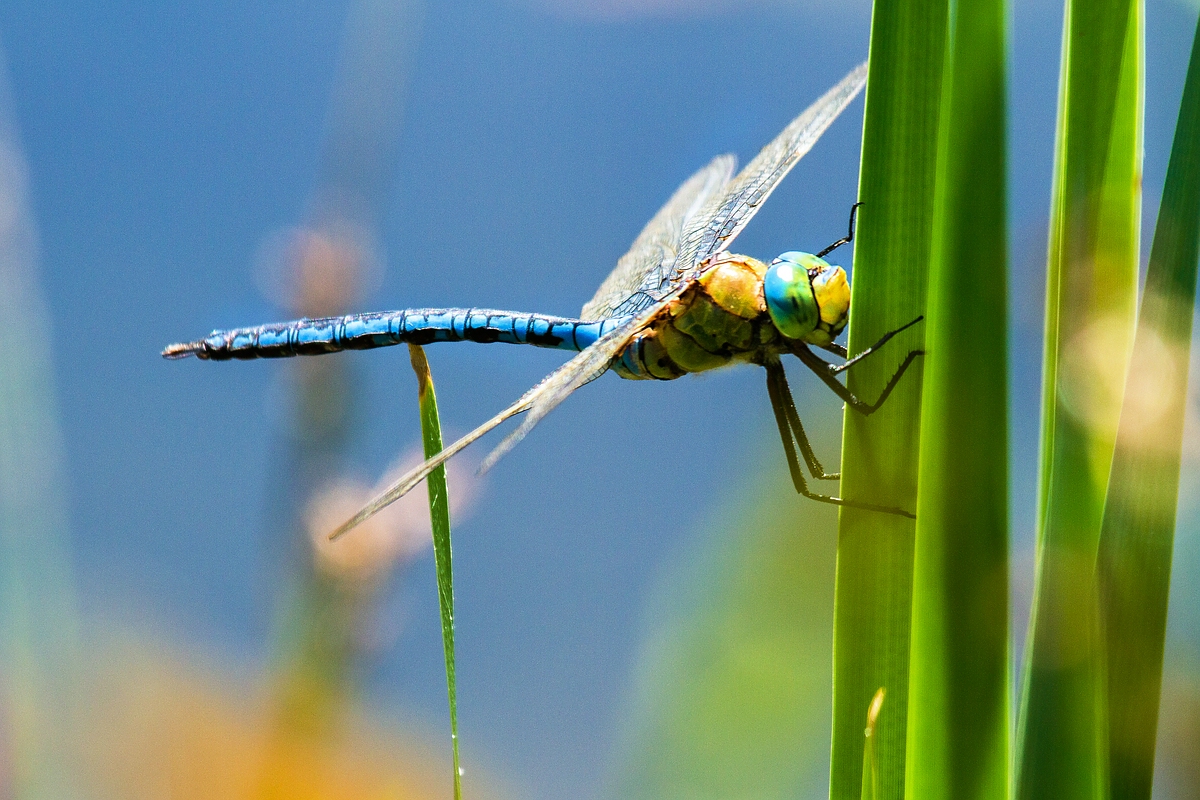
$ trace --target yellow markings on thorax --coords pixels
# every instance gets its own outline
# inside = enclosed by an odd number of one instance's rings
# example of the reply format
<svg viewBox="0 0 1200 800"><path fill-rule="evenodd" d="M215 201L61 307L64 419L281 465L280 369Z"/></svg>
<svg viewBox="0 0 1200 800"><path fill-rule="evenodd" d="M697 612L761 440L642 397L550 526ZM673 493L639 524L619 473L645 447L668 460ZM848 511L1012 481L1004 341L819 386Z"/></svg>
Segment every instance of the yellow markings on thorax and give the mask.
<svg viewBox="0 0 1200 800"><path fill-rule="evenodd" d="M718 264L704 273L699 281L711 298L725 311L747 320L754 319L767 312L763 291L763 281L767 268L763 262L744 256L734 256L729 260Z"/></svg>
<svg viewBox="0 0 1200 800"><path fill-rule="evenodd" d="M747 256L730 256L705 272L693 287L689 290L642 336L642 361L654 378L673 379L689 372L707 371L748 356L777 337L774 326L769 323L762 285L767 266L761 262Z"/></svg>

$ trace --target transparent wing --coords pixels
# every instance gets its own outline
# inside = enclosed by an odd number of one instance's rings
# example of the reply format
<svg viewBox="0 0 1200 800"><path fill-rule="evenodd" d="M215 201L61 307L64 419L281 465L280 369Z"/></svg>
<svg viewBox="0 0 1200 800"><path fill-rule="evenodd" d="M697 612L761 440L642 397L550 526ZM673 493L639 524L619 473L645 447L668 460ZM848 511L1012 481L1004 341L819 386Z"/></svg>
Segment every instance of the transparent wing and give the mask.
<svg viewBox="0 0 1200 800"><path fill-rule="evenodd" d="M635 335L646 327L683 292L681 288L648 307L628 322L604 336L547 377L521 399L528 401L528 414L517 429L509 435L486 457L479 470L486 471L526 436L530 430L574 391L603 374L609 368Z"/></svg>
<svg viewBox="0 0 1200 800"><path fill-rule="evenodd" d="M436 455L398 479L330 535L331 540L340 537L413 489L436 468L512 416L528 412L522 424L493 450L479 468L485 472L518 443L551 411L577 389L604 373L633 337L670 303L680 292L674 292L626 323L611 331L550 374L507 408Z"/></svg>
<svg viewBox="0 0 1200 800"><path fill-rule="evenodd" d="M732 154L718 156L683 183L640 233L628 252L619 260L614 270L601 285L594 296L583 308L581 317L587 321L610 317L615 308L638 293L645 283L656 289L661 284L662 273L674 265L682 233L689 220L710 202L731 179L737 160Z"/></svg>
<svg viewBox="0 0 1200 800"><path fill-rule="evenodd" d="M630 313L636 315L558 368L505 410L396 481L330 536L337 538L411 490L440 465L507 419L524 412L529 415L485 460L480 470L490 468L572 392L604 373L631 339L683 292L705 258L725 248L738 235L778 183L810 148L865 84L866 64L857 68L797 118L731 182L726 183L733 166L732 156L720 156L683 184L638 237L634 245L583 310L584 318Z"/></svg>
<svg viewBox="0 0 1200 800"><path fill-rule="evenodd" d="M868 64L863 63L797 117L730 182L723 193L710 199L708 205L692 217L682 237L677 257L671 269L664 271L662 284L649 294L660 296L693 278L702 263L710 256L727 248L755 214L777 185L809 150L865 85ZM635 308L627 306L621 310L627 314Z"/></svg>

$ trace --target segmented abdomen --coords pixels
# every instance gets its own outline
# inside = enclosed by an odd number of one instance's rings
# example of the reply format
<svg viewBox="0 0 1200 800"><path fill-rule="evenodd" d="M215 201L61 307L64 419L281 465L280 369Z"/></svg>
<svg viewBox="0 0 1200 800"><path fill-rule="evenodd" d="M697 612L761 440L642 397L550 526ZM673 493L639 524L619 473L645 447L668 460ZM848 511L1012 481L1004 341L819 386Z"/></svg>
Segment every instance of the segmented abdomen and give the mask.
<svg viewBox="0 0 1200 800"><path fill-rule="evenodd" d="M409 309L399 311L367 313L317 319L310 319L214 332L200 340L169 346L162 354L170 359L193 355L208 360L271 358L321 354L350 349L368 349L404 343L423 344L446 341L502 342L576 351L582 350L628 319L623 318L588 321L544 315L480 309Z"/></svg>

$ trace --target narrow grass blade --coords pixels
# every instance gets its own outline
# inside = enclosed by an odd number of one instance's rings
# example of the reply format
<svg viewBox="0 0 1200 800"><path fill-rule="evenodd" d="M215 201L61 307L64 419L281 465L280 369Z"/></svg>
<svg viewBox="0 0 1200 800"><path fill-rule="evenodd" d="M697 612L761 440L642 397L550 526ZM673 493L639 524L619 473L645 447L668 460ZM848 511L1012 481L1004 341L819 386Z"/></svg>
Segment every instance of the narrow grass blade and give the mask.
<svg viewBox="0 0 1200 800"><path fill-rule="evenodd" d="M1200 26L1198 22L1157 223L1126 386L1100 538L1098 569L1106 659L1109 736L1110 797L1122 800L1148 800L1151 794L1185 408L1189 357L1200 246Z"/></svg>
<svg viewBox="0 0 1200 800"><path fill-rule="evenodd" d="M454 798L461 798L461 776L457 722L456 679L455 675L452 558L449 504L444 464L431 472L426 480L428 489L445 659L452 746ZM437 455L443 446L434 386L429 366L422 347L410 343L409 348L412 365L417 377L424 450L427 459Z"/></svg>
<svg viewBox="0 0 1200 800"><path fill-rule="evenodd" d="M1048 269L1037 575L1026 653L1020 722L1016 796L1022 800L1095 798L1106 792L1106 768L1102 745L1104 728L1095 579L1096 551L1132 335L1138 263L1143 87L1142 0L1069 0L1065 15L1056 164L1052 202Z"/></svg>
<svg viewBox="0 0 1200 800"><path fill-rule="evenodd" d="M948 0L876 0L873 14L859 196L863 203L855 246L849 349L854 353L924 312L933 206L938 122L948 14ZM880 799L903 796L913 521L896 516L847 508L840 514L834 640L834 703L830 793L833 798L858 800L861 795L863 752L863 715L878 688L885 687L890 711L882 717L875 740ZM882 408L868 419L851 411L845 414L841 487L842 497L910 510L915 508L921 372L917 361ZM857 395L873 401L910 348L920 348L925 329L920 324L897 337L877 359L854 367L848 374L848 384Z"/></svg>
<svg viewBox="0 0 1200 800"><path fill-rule="evenodd" d="M907 750L906 795L924 800L1004 800L1008 797L1009 729L1007 310L1005 5L1004 0L957 0L940 119L939 160L926 331L927 351L921 409L919 475L914 565Z"/></svg>

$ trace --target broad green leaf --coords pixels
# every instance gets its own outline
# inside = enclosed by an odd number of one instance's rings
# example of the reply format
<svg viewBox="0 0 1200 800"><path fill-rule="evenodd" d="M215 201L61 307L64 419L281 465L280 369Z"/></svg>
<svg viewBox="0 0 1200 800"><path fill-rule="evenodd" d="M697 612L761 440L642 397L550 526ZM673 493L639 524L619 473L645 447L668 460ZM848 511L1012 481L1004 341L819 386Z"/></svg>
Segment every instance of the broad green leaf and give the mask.
<svg viewBox="0 0 1200 800"><path fill-rule="evenodd" d="M1095 582L1096 550L1119 413L1121 390L1131 343L1137 278L1142 140L1143 62L1142 0L1068 0L1064 28L1056 163L1051 210L1047 297L1037 575L1024 672L1024 688L1018 732L1017 798L1097 798L1106 792L1106 759L1101 749L1105 728Z"/></svg>
<svg viewBox="0 0 1200 800"><path fill-rule="evenodd" d="M1100 538L1098 568L1106 660L1109 739L1110 797L1125 800L1148 800L1151 794L1184 418L1187 395L1187 378L1200 244L1200 27L1198 23L1152 248L1121 413Z"/></svg>
<svg viewBox="0 0 1200 800"><path fill-rule="evenodd" d="M454 798L461 798L461 774L457 728L457 711L454 642L454 623L451 537L448 494L444 464L431 472L426 481L428 490L445 661L452 745ZM425 458L431 458L441 452L443 446L437 404L432 377L423 348L409 343L410 358L418 380L418 392Z"/></svg>
<svg viewBox="0 0 1200 800"><path fill-rule="evenodd" d="M924 314L933 209L938 122L949 0L876 0L873 13L859 193L862 205L855 247L849 349L856 353L886 333ZM880 686L886 689L888 710L881 718L875 741L880 800L903 796L911 594L913 521L900 517L846 508L840 514L834 637L834 690L831 798L858 800L861 796L864 714ZM919 359L879 411L868 418L847 410L842 451L842 497L908 509L915 509L921 374ZM909 349L920 348L925 328L919 325L897 337L880 354L850 370L847 383L859 397L874 401Z"/></svg>
<svg viewBox="0 0 1200 800"><path fill-rule="evenodd" d="M926 356L920 430L920 461L914 563L907 750L906 795L923 800L1008 800L1009 716L1007 314L1005 3L1001 0L959 0L955 6L940 120L938 172L926 330Z"/></svg>

